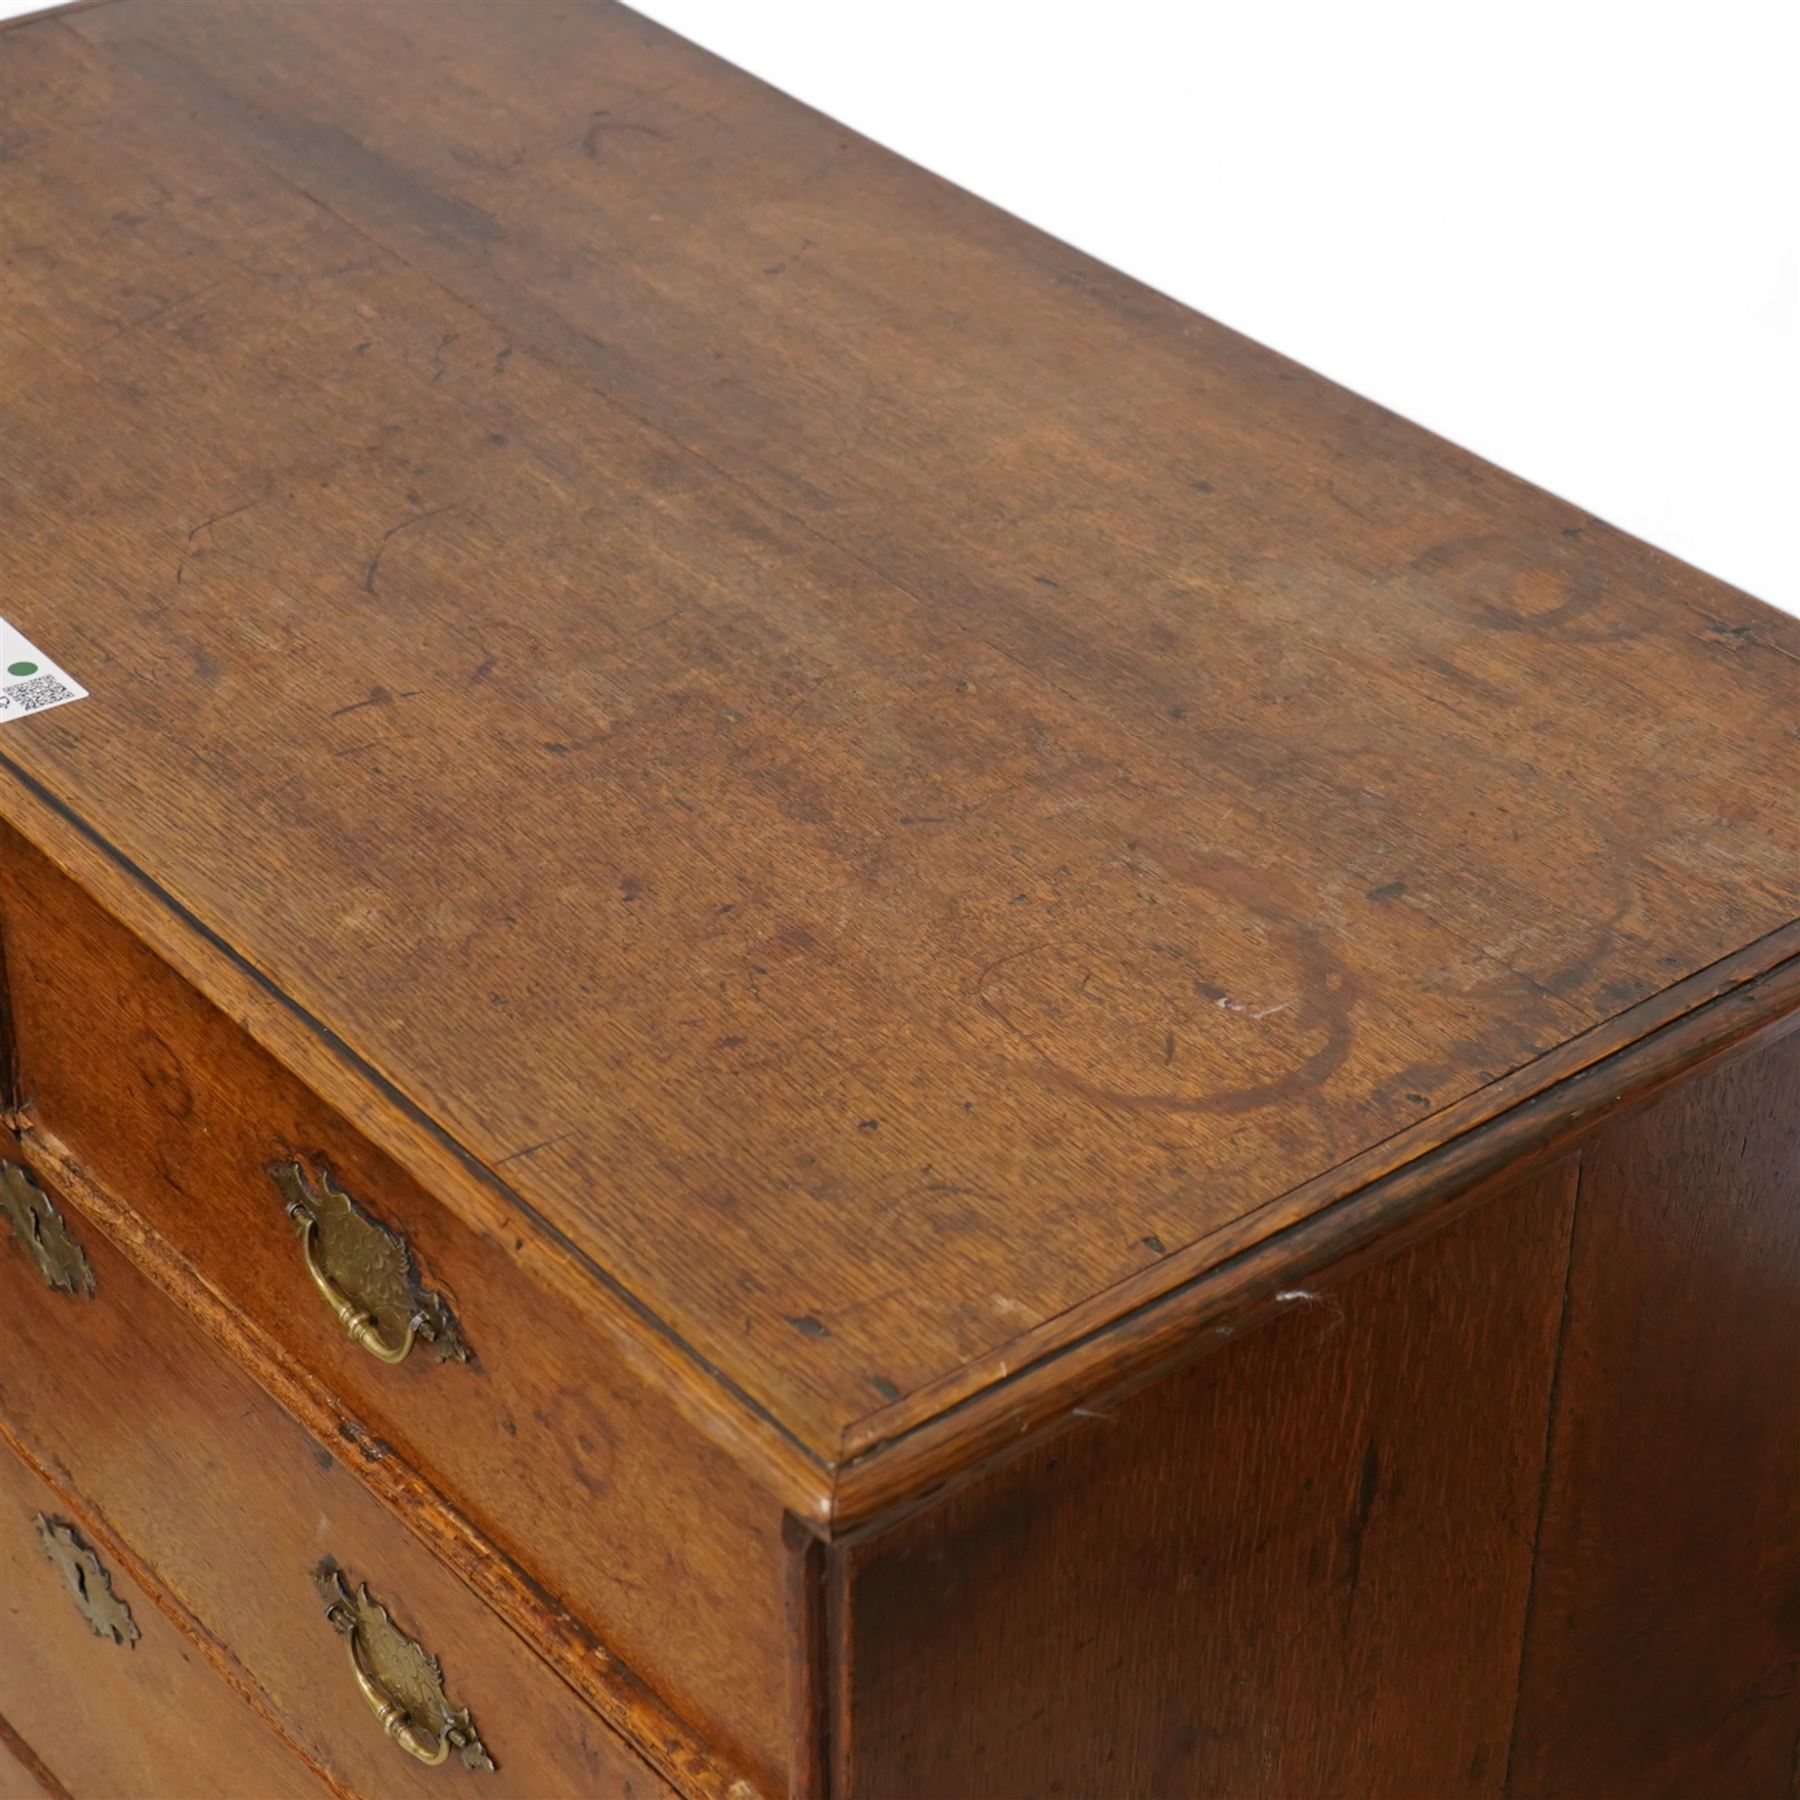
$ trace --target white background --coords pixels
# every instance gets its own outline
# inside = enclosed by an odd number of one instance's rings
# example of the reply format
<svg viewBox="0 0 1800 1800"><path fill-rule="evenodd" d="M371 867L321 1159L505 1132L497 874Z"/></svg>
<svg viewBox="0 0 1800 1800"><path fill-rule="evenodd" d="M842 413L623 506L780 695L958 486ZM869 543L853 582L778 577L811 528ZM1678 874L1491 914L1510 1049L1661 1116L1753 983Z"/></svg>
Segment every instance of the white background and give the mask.
<svg viewBox="0 0 1800 1800"><path fill-rule="evenodd" d="M1505 6L1401 0L639 0L640 9L884 143L1113 264L1749 591L1800 613L1800 34L1791 0L1509 0ZM33 7L0 0L0 16Z"/></svg>

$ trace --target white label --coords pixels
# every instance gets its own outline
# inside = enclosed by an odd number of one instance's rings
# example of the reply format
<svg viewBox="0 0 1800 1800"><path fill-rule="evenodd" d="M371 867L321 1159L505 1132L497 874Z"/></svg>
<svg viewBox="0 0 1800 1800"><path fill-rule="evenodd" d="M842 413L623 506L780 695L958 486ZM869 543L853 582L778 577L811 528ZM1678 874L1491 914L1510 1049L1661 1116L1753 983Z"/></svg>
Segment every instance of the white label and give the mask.
<svg viewBox="0 0 1800 1800"><path fill-rule="evenodd" d="M87 697L87 690L34 646L8 622L0 618L0 726L24 716Z"/></svg>

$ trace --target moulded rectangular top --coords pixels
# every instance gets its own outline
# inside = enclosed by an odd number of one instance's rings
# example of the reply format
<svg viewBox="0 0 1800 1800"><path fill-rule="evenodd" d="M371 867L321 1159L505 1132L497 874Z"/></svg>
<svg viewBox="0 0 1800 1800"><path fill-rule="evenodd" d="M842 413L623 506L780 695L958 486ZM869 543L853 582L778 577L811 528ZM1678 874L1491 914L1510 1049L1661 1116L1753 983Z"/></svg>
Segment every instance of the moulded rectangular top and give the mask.
<svg viewBox="0 0 1800 1800"><path fill-rule="evenodd" d="M1065 247L616 6L544 0L121 0L0 33L0 612L91 689L89 699L0 726L8 811L50 805L166 898L168 941L198 934L266 982L373 1102L421 1124L596 1272L724 1393L823 1464L942 1415L1462 1133L1794 949L1796 645L1774 612Z"/></svg>

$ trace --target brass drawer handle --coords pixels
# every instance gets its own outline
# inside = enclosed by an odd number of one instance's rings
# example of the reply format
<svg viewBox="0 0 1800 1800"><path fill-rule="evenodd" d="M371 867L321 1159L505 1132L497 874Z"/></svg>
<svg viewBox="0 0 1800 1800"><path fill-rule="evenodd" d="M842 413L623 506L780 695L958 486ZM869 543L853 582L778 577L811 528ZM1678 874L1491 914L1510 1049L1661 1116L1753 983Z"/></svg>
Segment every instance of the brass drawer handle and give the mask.
<svg viewBox="0 0 1800 1800"><path fill-rule="evenodd" d="M359 1629L353 1620L345 1633L351 1668L358 1687L385 1732L409 1755L429 1767L438 1766L447 1760L451 1746L448 1734L434 1738L413 1723L405 1707L387 1695L365 1664L359 1645Z"/></svg>
<svg viewBox="0 0 1800 1800"><path fill-rule="evenodd" d="M406 1240L359 1206L337 1183L321 1160L310 1166L297 1158L269 1164L269 1171L298 1234L307 1275L351 1341L382 1362L394 1366L406 1360L416 1342L430 1343L439 1360L470 1360L471 1352L445 1299L421 1285L415 1256Z"/></svg>
<svg viewBox="0 0 1800 1800"><path fill-rule="evenodd" d="M416 1339L419 1317L415 1314L408 1321L401 1341L396 1346L383 1342L377 1321L339 1291L321 1267L316 1254L318 1219L308 1212L289 1207L300 1235L303 1259L312 1282L352 1341L386 1364L397 1365L407 1358Z"/></svg>
<svg viewBox="0 0 1800 1800"><path fill-rule="evenodd" d="M365 1584L352 1590L336 1563L327 1558L314 1573L313 1580L332 1628L345 1638L355 1685L384 1730L407 1754L430 1768L443 1764L455 1748L466 1768L495 1768L468 1711L453 1707L445 1695L441 1666L418 1643L400 1631L384 1607L371 1596Z"/></svg>

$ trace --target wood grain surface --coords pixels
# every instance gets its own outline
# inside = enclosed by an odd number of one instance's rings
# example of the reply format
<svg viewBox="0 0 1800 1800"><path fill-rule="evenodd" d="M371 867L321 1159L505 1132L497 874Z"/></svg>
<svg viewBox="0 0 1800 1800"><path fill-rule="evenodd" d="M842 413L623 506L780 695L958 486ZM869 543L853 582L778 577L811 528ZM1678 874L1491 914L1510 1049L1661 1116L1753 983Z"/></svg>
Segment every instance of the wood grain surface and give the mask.
<svg viewBox="0 0 1800 1800"><path fill-rule="evenodd" d="M1547 1500L1539 1547L1511 1788L1519 1800L1633 1800L1648 1794L1790 1800L1800 1779L1800 1035L1673 1090L1651 1110L1600 1137L1584 1159Z"/></svg>
<svg viewBox="0 0 1800 1800"><path fill-rule="evenodd" d="M587 1260L733 1397L828 1462L857 1423L890 1408L897 1429L1034 1355L1035 1335L1344 1163L1541 1070L1557 1048L1781 929L1796 915L1794 637L1779 616L1026 228L616 7L439 0L127 0L1 35L0 588L8 615L86 682L94 698L5 728L9 816L60 807L165 899L157 946L204 931L390 1110L425 1121L490 1197Z"/></svg>
<svg viewBox="0 0 1800 1800"><path fill-rule="evenodd" d="M1567 1158L1376 1267L1296 1291L1275 1317L1207 1361L1080 1422L1077 1430L848 1554L839 1589L849 1716L830 1793L851 1800L980 1795L985 1800L1170 1800L1181 1794L1264 1800L1430 1800L1502 1794L1536 1523L1577 1171Z"/></svg>
<svg viewBox="0 0 1800 1800"><path fill-rule="evenodd" d="M0 1796L39 1795L38 1779L98 1800L245 1800L325 1800L331 1791L297 1761L124 1572L101 1556L114 1595L128 1607L139 1638L127 1647L92 1634L55 1568L44 1556L33 1527L39 1515L74 1527L93 1549L87 1527L0 1441L0 1772L11 1761L25 1772L15 1787L0 1773ZM22 1754L7 1757L8 1729Z"/></svg>

